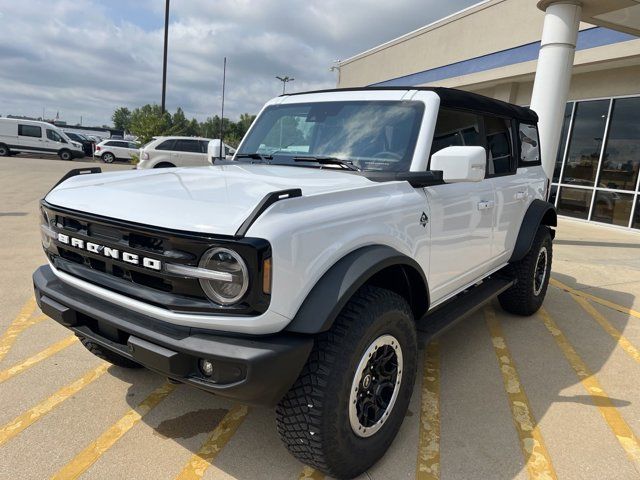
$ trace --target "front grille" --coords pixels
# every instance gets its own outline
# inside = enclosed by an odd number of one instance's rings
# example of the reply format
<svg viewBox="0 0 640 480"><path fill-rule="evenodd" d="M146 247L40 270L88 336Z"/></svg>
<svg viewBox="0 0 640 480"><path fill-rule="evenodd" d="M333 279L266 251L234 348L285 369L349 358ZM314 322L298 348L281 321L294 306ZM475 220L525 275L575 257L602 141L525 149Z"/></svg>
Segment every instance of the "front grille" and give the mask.
<svg viewBox="0 0 640 480"><path fill-rule="evenodd" d="M104 256L105 247L160 262L163 267L167 263L196 266L203 253L214 245L226 246L230 243L241 254L250 267L259 270L260 261L259 256L270 251L266 241L266 248L255 249L255 239L232 240L228 238L158 229L61 209L43 203L43 218L48 219L49 226L56 234L61 233L74 239L99 245L103 250L98 253L64 243L54 238L45 252L56 268L100 286L155 305L181 312L203 312L222 311L226 313L249 314L266 310L269 300L249 293L245 301L233 306L221 306L213 303L204 294L198 280L168 273L162 267L159 271L140 265L136 265Z"/></svg>

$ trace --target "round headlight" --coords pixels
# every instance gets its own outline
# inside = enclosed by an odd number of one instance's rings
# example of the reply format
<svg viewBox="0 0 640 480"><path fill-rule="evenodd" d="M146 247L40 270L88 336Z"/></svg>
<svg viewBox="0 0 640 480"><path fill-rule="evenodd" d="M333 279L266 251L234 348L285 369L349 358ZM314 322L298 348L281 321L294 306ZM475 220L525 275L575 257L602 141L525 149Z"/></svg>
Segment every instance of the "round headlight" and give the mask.
<svg viewBox="0 0 640 480"><path fill-rule="evenodd" d="M249 281L248 270L246 265L242 258L234 251L224 248L213 248L205 252L199 263L200 268L222 273L227 275L221 275L219 279L211 279L201 278L199 281L205 293L210 299L219 304L228 305L236 303L242 298L248 289Z"/></svg>

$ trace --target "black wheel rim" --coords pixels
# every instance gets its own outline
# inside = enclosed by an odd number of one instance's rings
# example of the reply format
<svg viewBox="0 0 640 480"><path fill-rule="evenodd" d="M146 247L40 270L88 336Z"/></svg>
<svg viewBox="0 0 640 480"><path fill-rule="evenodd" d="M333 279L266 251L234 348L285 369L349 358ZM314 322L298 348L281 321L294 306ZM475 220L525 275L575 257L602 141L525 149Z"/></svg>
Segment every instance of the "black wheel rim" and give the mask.
<svg viewBox="0 0 640 480"><path fill-rule="evenodd" d="M536 263L534 274L534 293L536 296L540 294L544 285L546 279L547 273L548 254L546 247L542 247L539 253Z"/></svg>
<svg viewBox="0 0 640 480"><path fill-rule="evenodd" d="M387 419L393 408L400 388L402 373L402 351L396 338L390 335L383 335L374 341L365 352L356 371L353 382L350 396L349 415L352 428L358 436L367 437L377 432Z"/></svg>

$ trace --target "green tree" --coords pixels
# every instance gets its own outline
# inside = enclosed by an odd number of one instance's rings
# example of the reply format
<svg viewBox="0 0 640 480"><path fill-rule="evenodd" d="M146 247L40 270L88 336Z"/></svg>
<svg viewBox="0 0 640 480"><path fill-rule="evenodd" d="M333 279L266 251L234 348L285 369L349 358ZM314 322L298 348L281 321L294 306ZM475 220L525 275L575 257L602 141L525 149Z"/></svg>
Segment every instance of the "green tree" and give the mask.
<svg viewBox="0 0 640 480"><path fill-rule="evenodd" d="M137 136L139 142L143 144L148 142L155 136L170 134L171 124L171 116L167 111L163 114L159 105L155 104L151 105L147 104L142 107L134 109L131 116L130 132Z"/></svg>
<svg viewBox="0 0 640 480"><path fill-rule="evenodd" d="M175 113L171 118L171 125L169 131L169 135L184 136L188 135L188 130L190 122L187 119L181 107L178 107Z"/></svg>
<svg viewBox="0 0 640 480"><path fill-rule="evenodd" d="M130 110L126 107L119 107L113 112L112 119L115 129L121 129L125 131L129 131L131 124L131 114Z"/></svg>

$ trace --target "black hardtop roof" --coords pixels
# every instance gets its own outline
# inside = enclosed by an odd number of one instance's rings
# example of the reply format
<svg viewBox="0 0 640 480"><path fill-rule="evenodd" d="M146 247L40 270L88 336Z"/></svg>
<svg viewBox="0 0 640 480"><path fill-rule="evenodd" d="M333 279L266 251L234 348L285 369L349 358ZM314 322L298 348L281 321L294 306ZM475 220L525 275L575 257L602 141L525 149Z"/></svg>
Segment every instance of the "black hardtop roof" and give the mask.
<svg viewBox="0 0 640 480"><path fill-rule="evenodd" d="M355 87L330 89L292 93L288 93L283 96L291 96L318 93L372 90L413 90L432 91L440 97L442 105L440 106L510 117L514 118L523 122L533 123L537 123L538 117L534 111L527 107L523 107L475 93L457 89L441 87L390 86L369 86L367 87Z"/></svg>

